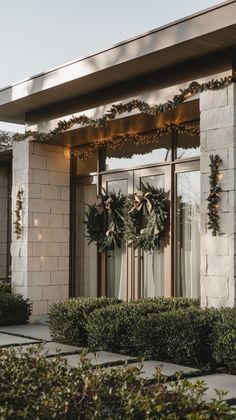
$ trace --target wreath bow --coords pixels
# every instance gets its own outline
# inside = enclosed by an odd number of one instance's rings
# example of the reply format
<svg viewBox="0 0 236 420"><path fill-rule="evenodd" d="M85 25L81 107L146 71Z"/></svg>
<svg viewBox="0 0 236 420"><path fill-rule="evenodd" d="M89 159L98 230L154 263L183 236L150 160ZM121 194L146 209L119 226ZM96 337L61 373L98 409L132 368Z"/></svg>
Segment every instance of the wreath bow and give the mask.
<svg viewBox="0 0 236 420"><path fill-rule="evenodd" d="M104 206L108 213L109 214L113 213L112 212L112 207L113 201L112 197L108 197L105 201L104 199Z"/></svg>
<svg viewBox="0 0 236 420"><path fill-rule="evenodd" d="M134 195L134 205L129 211L129 213L131 213L136 210L137 211L141 211L144 207L145 206L149 214L153 210L152 199L152 193L150 192L144 192L140 190Z"/></svg>

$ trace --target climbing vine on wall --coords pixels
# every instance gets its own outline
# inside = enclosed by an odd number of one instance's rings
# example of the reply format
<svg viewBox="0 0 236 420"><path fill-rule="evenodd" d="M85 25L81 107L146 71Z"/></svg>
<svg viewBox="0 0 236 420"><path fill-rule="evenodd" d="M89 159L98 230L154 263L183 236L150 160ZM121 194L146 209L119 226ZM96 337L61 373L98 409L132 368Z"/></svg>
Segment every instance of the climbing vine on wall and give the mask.
<svg viewBox="0 0 236 420"><path fill-rule="evenodd" d="M14 223L15 225L15 230L16 238L19 239L21 238L22 230L22 220L23 202L23 197L24 191L20 188L17 193L16 200L16 211L15 209L16 219Z"/></svg>
<svg viewBox="0 0 236 420"><path fill-rule="evenodd" d="M212 235L215 236L220 233L219 216L219 204L221 188L219 185L219 165L222 161L218 155L210 155L210 168L211 172L209 178L210 193L207 199L208 203L208 220L207 227L212 231Z"/></svg>

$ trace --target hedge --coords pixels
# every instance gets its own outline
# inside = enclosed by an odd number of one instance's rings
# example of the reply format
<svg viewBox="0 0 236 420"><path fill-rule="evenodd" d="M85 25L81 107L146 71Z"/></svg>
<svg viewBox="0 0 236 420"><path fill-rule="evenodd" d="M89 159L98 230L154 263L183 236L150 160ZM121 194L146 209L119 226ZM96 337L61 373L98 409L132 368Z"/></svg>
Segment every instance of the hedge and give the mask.
<svg viewBox="0 0 236 420"><path fill-rule="evenodd" d="M118 304L122 301L114 298L108 298L104 297L100 298L72 298L52 305L49 310L49 329L54 340L65 343L71 343L82 346L87 346L87 332L86 327L88 315L96 309L106 307L114 304Z"/></svg>
<svg viewBox="0 0 236 420"><path fill-rule="evenodd" d="M199 305L199 301L194 299L176 298L162 298L158 299L150 299L129 303L125 303L121 305L114 305L108 308L104 308L96 311L88 317L87 323L88 339L88 345L90 349L95 351L100 350L104 350L120 352L126 354L135 355L140 354L140 338L137 329L142 317L151 314L157 314L163 312L168 312L180 308L184 310L190 307L197 308Z"/></svg>
<svg viewBox="0 0 236 420"><path fill-rule="evenodd" d="M0 326L24 324L27 322L31 313L31 305L28 300L29 299L24 299L21 295L17 295L9 293L1 292L0 293Z"/></svg>
<svg viewBox="0 0 236 420"><path fill-rule="evenodd" d="M113 369L95 368L85 360L75 369L70 368L63 358L47 359L30 349L19 356L19 350L15 349L8 350L0 349L0 418L11 420L25 418L30 420L41 419L74 420L78 419L91 420L118 420L123 419L136 420L167 419L184 420L197 419L220 420L235 420L236 411L218 398L206 403L202 397L205 389L205 384L200 382L193 384L185 379L176 383L163 384L157 376L155 383L149 384L140 377L140 370L126 366Z"/></svg>
<svg viewBox="0 0 236 420"><path fill-rule="evenodd" d="M215 315L215 310L191 309L171 311L163 313L149 315L146 317L142 317L135 331L136 335L136 339L139 343L139 353L145 357L151 359L158 360L196 367L214 366L214 362L212 355L210 338L212 333L213 319Z"/></svg>
<svg viewBox="0 0 236 420"><path fill-rule="evenodd" d="M218 366L225 368L231 372L236 373L236 308L226 308L220 310L218 314L218 318L214 324L211 338L212 342L213 356Z"/></svg>

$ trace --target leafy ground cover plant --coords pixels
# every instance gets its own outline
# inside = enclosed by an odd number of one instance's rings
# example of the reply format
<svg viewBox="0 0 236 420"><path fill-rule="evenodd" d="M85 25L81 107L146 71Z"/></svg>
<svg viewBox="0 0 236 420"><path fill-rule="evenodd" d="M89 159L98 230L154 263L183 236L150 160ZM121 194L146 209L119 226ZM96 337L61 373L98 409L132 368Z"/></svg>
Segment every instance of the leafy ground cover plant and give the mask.
<svg viewBox="0 0 236 420"><path fill-rule="evenodd" d="M166 383L161 380L160 372L158 368L156 378L151 384L140 377L140 369L125 366L114 369L95 368L84 358L76 370L68 366L66 361L58 357L54 359L45 359L39 350L31 349L19 355L19 349L0 349L0 416L1 420L30 419L53 419L114 420L126 419L131 420L152 420L156 419L183 420L235 420L236 412L232 409L219 397L209 402L205 402L202 397L206 388L203 382L192 384L187 379L174 383Z"/></svg>

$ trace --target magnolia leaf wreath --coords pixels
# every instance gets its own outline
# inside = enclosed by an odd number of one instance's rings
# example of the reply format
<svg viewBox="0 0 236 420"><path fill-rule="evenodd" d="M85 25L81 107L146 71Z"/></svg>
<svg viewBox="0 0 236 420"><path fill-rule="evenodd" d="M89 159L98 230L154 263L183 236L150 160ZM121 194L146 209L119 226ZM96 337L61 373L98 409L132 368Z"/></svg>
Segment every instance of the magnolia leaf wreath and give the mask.
<svg viewBox="0 0 236 420"><path fill-rule="evenodd" d="M124 237L124 212L126 197L119 191L117 195L114 191L107 193L103 189L98 199L97 203L92 205L88 205L88 212L85 214L86 216L85 224L87 228L87 236L89 244L95 242L97 245L100 253L106 249L115 249L116 247L120 248Z"/></svg>
<svg viewBox="0 0 236 420"><path fill-rule="evenodd" d="M156 247L160 248L161 239L164 238L168 222L168 210L169 204L168 193L165 193L163 189L158 189L147 183L146 185L142 183L140 190L136 193L128 197L125 216L124 218L125 224L125 239L129 241L131 246L133 244L134 248L140 248L146 251L151 251Z"/></svg>

